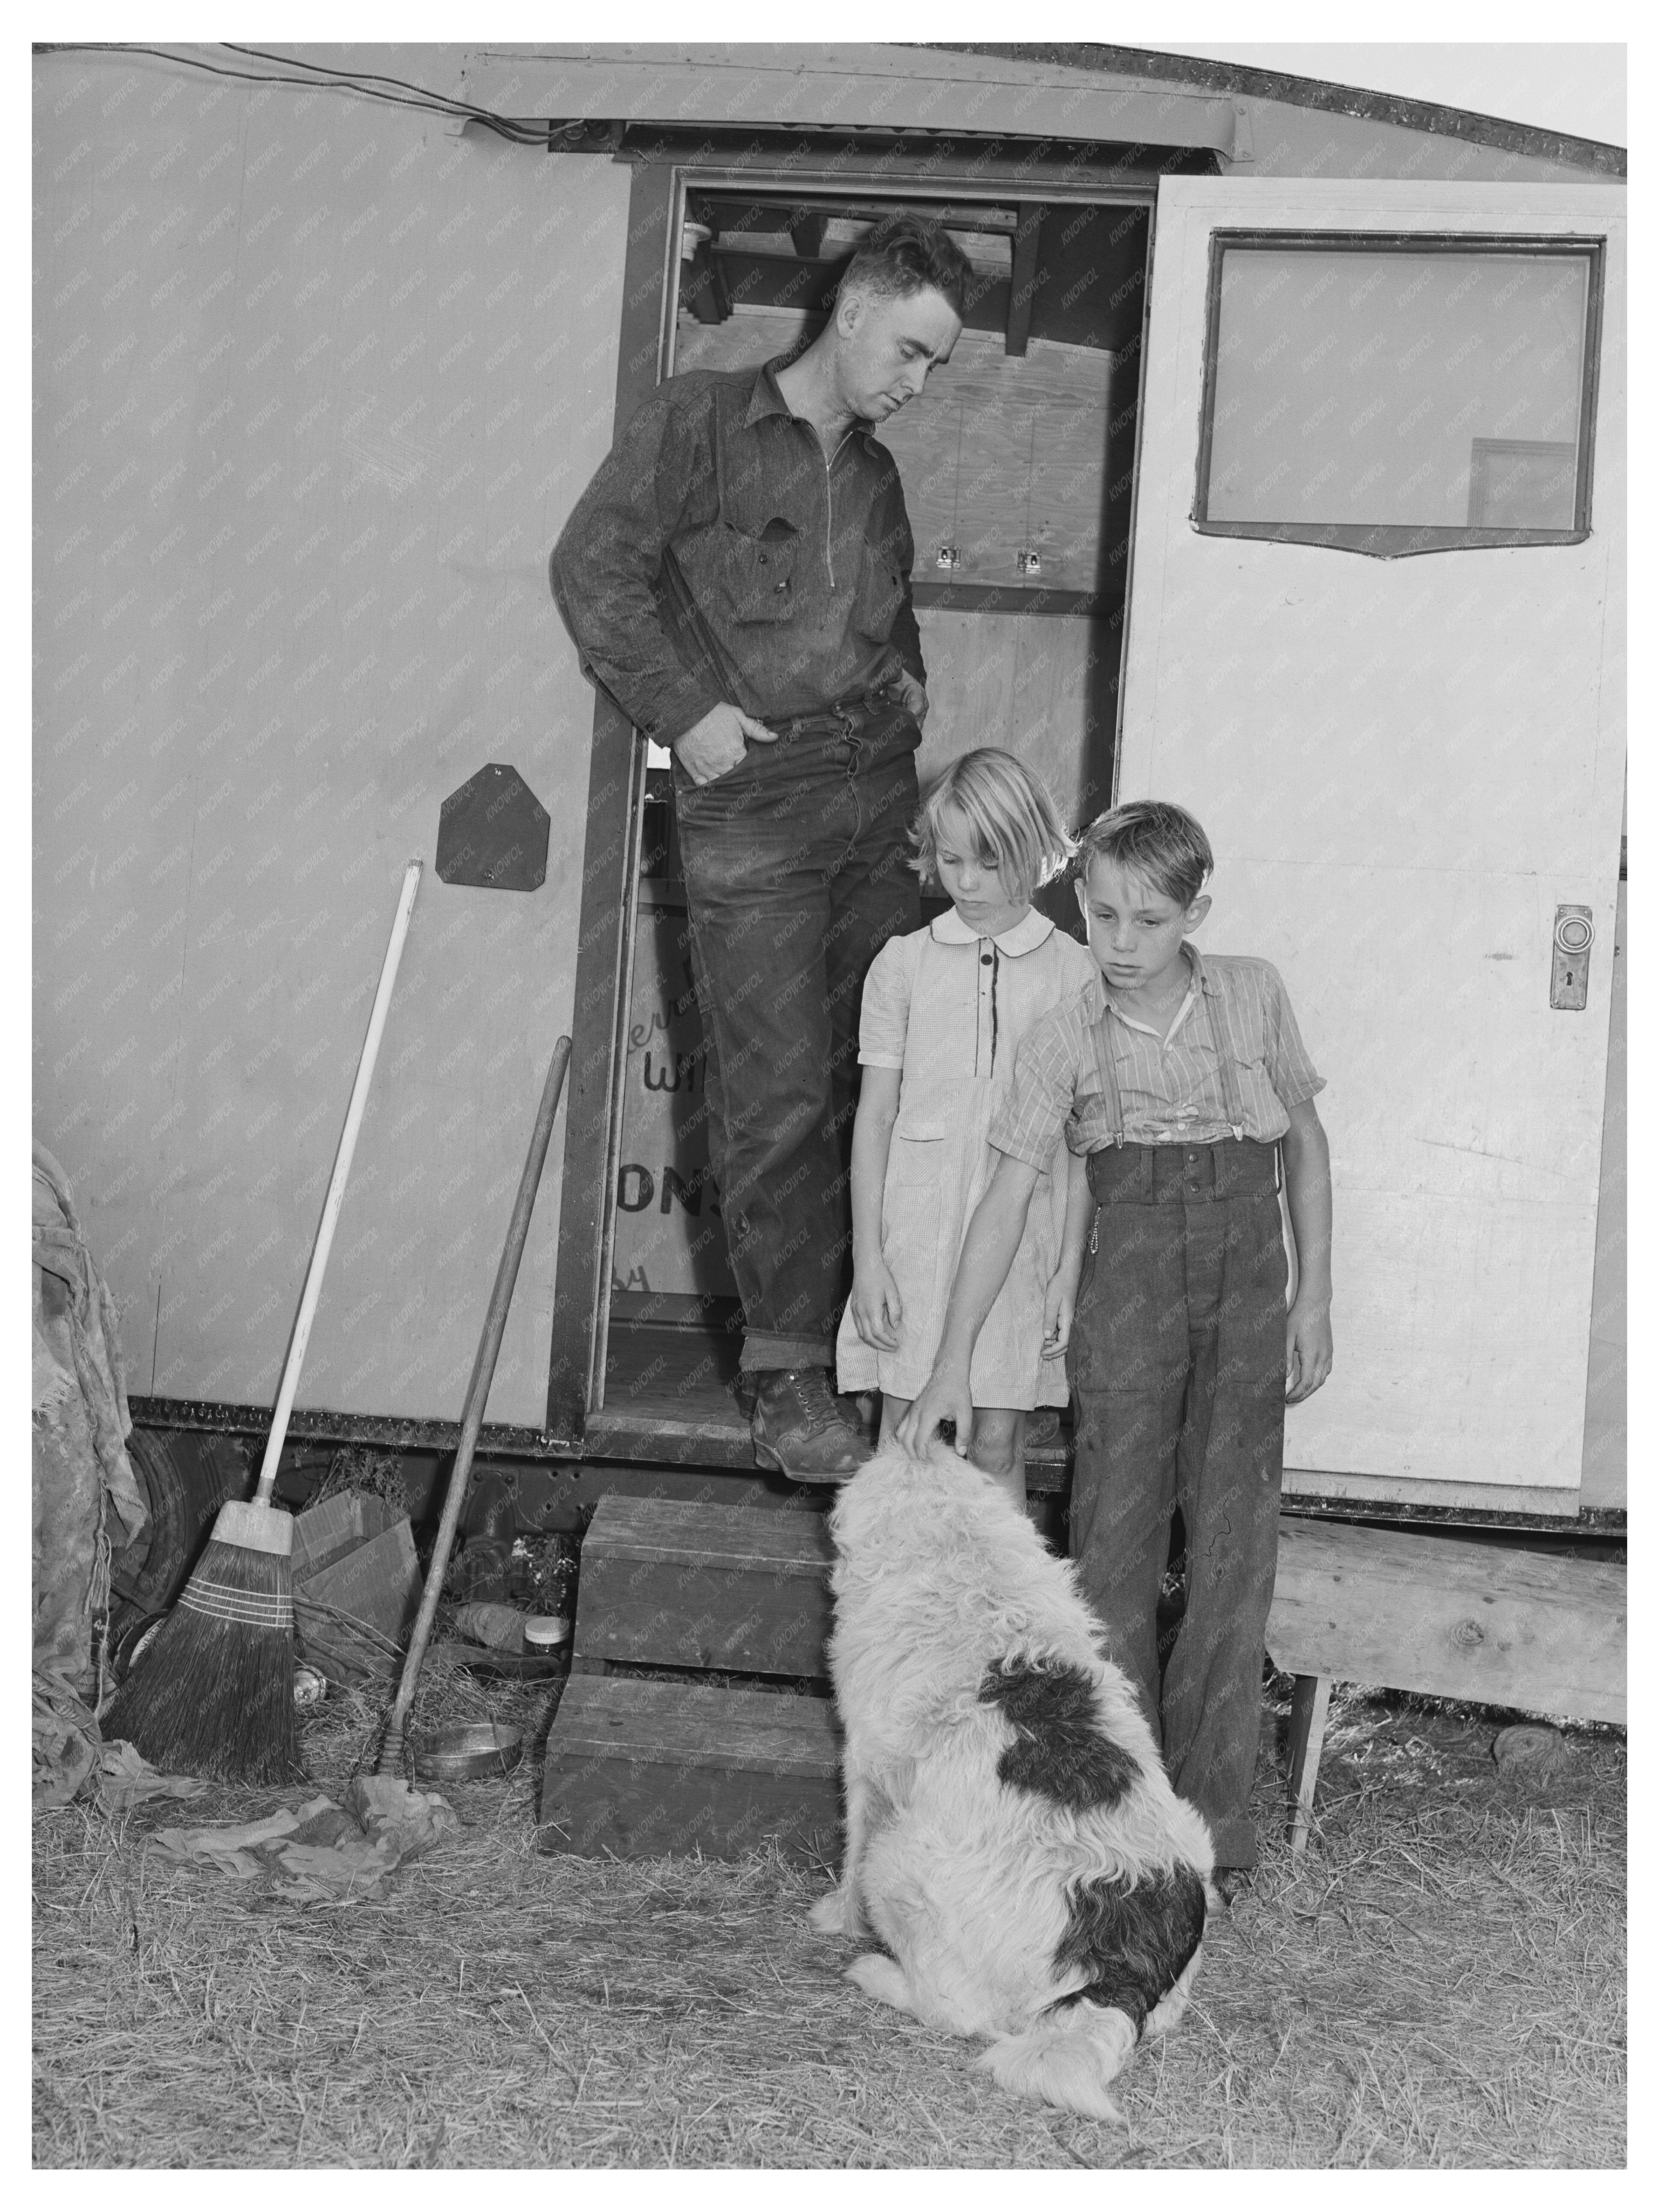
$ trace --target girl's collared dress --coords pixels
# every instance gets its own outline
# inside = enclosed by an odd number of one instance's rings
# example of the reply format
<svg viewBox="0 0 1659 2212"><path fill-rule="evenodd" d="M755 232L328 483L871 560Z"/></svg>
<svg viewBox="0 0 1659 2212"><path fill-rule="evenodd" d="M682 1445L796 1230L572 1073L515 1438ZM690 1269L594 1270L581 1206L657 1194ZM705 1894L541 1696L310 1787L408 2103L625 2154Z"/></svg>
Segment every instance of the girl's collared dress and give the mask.
<svg viewBox="0 0 1659 2212"><path fill-rule="evenodd" d="M896 1352L880 1352L859 1337L849 1310L842 1317L836 1353L839 1387L848 1393L873 1388L908 1400L919 1394L932 1371L957 1259L969 1222L996 1164L987 1132L1011 1089L1018 1044L1042 1018L1094 988L1097 970L1086 949L1034 910L996 938L978 938L952 908L923 930L890 940L872 964L863 988L860 1063L902 1070L901 1091L883 1195L883 1254L903 1304ZM1014 1264L978 1339L969 1379L975 1405L1019 1408L1065 1404L1069 1392L1062 1361L1042 1359L1043 1299L1060 1251L1066 1191L1063 1138L1052 1143Z"/></svg>

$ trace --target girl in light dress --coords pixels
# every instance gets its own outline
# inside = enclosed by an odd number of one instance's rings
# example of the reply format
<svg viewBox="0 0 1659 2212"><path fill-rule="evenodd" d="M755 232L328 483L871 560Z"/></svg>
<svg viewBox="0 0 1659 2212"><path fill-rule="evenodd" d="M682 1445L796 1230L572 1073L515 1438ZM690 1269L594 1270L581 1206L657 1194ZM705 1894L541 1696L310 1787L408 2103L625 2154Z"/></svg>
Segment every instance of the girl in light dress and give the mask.
<svg viewBox="0 0 1659 2212"><path fill-rule="evenodd" d="M882 1389L884 1444L930 1376L962 1241L997 1160L986 1133L1011 1079L1018 1044L1039 1018L1071 996L1099 989L1090 953L1032 908L1033 891L1064 870L1074 848L1044 787L1011 752L989 747L964 754L933 783L913 826L918 872L951 899L951 909L921 931L889 940L868 970L860 1009L861 1086L851 1158L854 1279L837 1341L837 1381L843 1393ZM970 1457L1024 1504L1025 1413L1067 1401L1063 1353L1072 1317L1059 1273L1073 1164L1062 1139L1032 1203L1016 1261L979 1337L969 1377L975 1415Z"/></svg>

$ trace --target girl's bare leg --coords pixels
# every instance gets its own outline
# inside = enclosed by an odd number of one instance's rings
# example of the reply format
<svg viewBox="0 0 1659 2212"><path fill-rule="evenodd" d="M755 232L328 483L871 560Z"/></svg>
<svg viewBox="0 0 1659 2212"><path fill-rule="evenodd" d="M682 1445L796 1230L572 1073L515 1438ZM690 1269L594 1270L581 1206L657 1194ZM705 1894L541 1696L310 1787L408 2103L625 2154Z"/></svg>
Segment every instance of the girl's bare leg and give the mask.
<svg viewBox="0 0 1659 2212"><path fill-rule="evenodd" d="M999 1407L976 1407L969 1455L975 1463L993 1478L1022 1511L1025 1509L1024 1433L1025 1414L1022 1409Z"/></svg>
<svg viewBox="0 0 1659 2212"><path fill-rule="evenodd" d="M897 1427L909 1409L913 1401L884 1393L878 1441L880 1448L886 1448L895 1443Z"/></svg>

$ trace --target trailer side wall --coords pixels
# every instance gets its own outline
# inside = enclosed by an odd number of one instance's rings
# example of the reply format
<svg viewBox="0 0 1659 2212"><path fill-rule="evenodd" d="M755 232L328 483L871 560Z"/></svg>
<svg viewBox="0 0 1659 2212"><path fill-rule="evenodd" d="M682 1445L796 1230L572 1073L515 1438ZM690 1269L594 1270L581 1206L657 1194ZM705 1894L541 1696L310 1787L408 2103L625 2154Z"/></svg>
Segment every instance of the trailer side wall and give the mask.
<svg viewBox="0 0 1659 2212"><path fill-rule="evenodd" d="M117 1298L134 1391L252 1403L272 1398L406 858L434 859L441 801L489 762L514 765L552 817L545 884L527 893L423 882L303 1381L301 1404L428 1419L457 1416L552 1041L570 1025L593 706L547 591L546 549L611 440L629 173L608 160L476 143L449 120L327 93L225 85L140 59L42 56L35 63L35 1130L67 1168ZM489 1411L492 1420L540 1425L545 1401L560 1178L555 1140Z"/></svg>

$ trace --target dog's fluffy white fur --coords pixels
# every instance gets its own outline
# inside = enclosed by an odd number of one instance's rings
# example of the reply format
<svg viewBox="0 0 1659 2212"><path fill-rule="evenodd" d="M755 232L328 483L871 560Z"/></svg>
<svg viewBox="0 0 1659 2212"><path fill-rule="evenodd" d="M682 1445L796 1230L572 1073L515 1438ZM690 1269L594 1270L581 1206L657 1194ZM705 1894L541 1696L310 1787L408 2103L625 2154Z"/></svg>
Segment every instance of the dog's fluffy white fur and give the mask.
<svg viewBox="0 0 1659 2212"><path fill-rule="evenodd" d="M848 1975L872 1996L954 2033L994 2039L981 2060L1006 2087L1094 2118L1118 2118L1107 2088L1144 2033L1164 2033L1180 2019L1196 1966L1213 1850L1202 1816L1174 1794L1127 1679L1102 1653L1102 1631L1076 1589L1071 1567L1048 1553L1030 1522L987 1475L942 1448L927 1460L892 1449L879 1454L842 1490L830 1522L837 1553L830 1662L845 1742L846 1853L840 1885L811 1914L821 1933L875 1934L890 1950L855 1959Z"/></svg>

